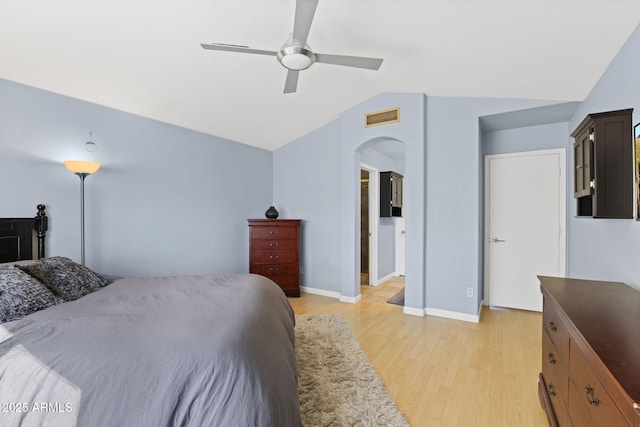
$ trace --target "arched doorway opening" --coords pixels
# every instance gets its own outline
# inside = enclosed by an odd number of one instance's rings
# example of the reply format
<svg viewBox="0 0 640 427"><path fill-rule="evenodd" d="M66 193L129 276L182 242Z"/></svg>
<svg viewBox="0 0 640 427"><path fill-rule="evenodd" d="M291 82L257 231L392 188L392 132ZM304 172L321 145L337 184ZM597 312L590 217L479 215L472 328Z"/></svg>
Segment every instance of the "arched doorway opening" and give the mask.
<svg viewBox="0 0 640 427"><path fill-rule="evenodd" d="M360 167L360 200L358 213L360 236L360 262L361 294L364 300L371 299L378 301L389 290L376 290L375 288L396 277L393 287L398 287L404 282L405 260L405 226L402 205L404 197L402 183L407 181L405 163L406 149L403 141L379 138L365 143L358 148L361 162ZM393 175L395 192L397 196L394 200L396 207L389 209L388 204L392 202L386 199L390 190L389 175ZM381 199L381 187L384 194ZM383 182L379 182L382 176Z"/></svg>
<svg viewBox="0 0 640 427"><path fill-rule="evenodd" d="M426 97L422 94L401 93L403 94L381 94L342 113L340 120L340 197L338 205L340 220L340 301L354 303L361 299L360 288L360 231L359 227L360 183L360 169L362 154L369 146L392 140L405 147L405 169L407 180L404 190L406 197L406 202L402 209L406 227L405 240L406 251L405 278L405 298L404 313L422 316L426 311L426 288L425 284L426 256L426 125ZM393 124L369 127L362 125L362 115L372 111L378 111L395 106L402 112L400 121Z"/></svg>

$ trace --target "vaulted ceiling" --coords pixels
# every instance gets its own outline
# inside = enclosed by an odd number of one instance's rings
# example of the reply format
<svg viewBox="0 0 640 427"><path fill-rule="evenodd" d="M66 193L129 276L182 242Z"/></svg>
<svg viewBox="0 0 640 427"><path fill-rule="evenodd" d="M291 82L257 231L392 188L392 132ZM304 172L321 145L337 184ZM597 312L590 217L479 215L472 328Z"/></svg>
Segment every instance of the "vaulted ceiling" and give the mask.
<svg viewBox="0 0 640 427"><path fill-rule="evenodd" d="M266 149L273 150L337 118L342 111L380 92L419 92L439 96L496 97L572 100L583 100L640 21L640 1L627 0L320 0L307 42L315 52L384 58L379 72L317 63L300 73L297 93L283 94L286 71L275 57L203 50L199 44L212 42L246 45L256 49L277 50L287 41L293 27L295 0L19 0L0 0L0 78L6 79Z"/></svg>

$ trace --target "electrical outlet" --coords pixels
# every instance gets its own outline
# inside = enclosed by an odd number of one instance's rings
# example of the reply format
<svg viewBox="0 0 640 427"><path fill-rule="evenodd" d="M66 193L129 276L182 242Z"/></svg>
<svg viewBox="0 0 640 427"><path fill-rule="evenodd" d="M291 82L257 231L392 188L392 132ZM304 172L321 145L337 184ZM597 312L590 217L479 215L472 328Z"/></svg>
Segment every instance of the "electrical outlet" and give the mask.
<svg viewBox="0 0 640 427"><path fill-rule="evenodd" d="M469 297L473 297L473 288L469 287L467 289L466 296Z"/></svg>

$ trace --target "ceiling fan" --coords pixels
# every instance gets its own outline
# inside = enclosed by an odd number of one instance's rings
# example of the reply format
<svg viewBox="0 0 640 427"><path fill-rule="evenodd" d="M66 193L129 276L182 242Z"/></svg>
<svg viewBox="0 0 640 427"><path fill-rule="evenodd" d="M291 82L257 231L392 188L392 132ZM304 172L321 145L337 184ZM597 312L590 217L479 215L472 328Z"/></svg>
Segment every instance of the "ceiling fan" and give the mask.
<svg viewBox="0 0 640 427"><path fill-rule="evenodd" d="M284 93L296 92L299 72L308 68L316 62L374 70L378 70L384 59L362 57L314 53L307 43L307 39L317 6L319 0L296 0L296 6L293 32L289 40L283 45L279 51L272 51L253 49L246 46L216 43L200 45L205 49L223 51L247 53L276 56L279 62L288 70L285 84Z"/></svg>

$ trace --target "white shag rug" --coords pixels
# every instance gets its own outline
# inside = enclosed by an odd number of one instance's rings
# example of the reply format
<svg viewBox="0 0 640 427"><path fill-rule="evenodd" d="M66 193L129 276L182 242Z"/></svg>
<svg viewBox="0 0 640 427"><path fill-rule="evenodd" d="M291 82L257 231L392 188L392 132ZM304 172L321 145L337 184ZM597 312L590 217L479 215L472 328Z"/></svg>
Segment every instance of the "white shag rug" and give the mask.
<svg viewBox="0 0 640 427"><path fill-rule="evenodd" d="M370 364L346 321L338 314L307 314L296 316L295 336L296 354L299 375L298 384L302 423L304 427L333 426L410 426L407 422L380 378Z"/></svg>

